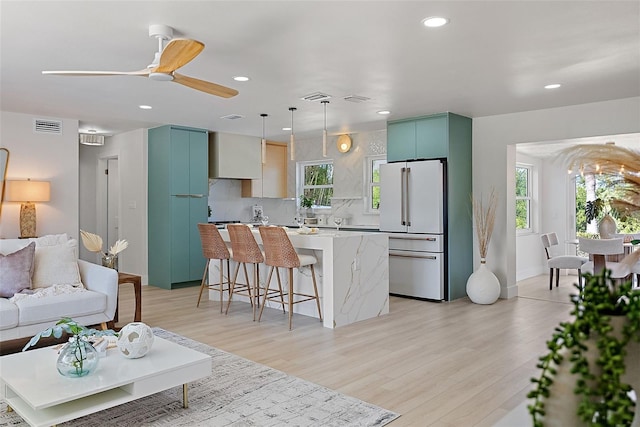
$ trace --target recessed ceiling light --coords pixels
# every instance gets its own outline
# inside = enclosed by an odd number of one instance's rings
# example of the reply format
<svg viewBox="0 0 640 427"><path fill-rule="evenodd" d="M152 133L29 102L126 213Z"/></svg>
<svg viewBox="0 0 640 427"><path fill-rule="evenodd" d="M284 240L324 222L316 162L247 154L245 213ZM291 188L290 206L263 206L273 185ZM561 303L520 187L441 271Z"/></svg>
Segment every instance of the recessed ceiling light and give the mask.
<svg viewBox="0 0 640 427"><path fill-rule="evenodd" d="M546 89L556 89L562 86L560 85L562 84L555 83L557 84L550 84L543 87Z"/></svg>
<svg viewBox="0 0 640 427"><path fill-rule="evenodd" d="M389 115L390 113L390 111L386 110L380 110L382 111L377 111L377 114L384 115Z"/></svg>
<svg viewBox="0 0 640 427"><path fill-rule="evenodd" d="M290 131L291 129L291 127L283 127L282 130L285 131Z"/></svg>
<svg viewBox="0 0 640 427"><path fill-rule="evenodd" d="M139 108L142 109L147 110L152 109L152 106L146 105L139 105Z"/></svg>
<svg viewBox="0 0 640 427"><path fill-rule="evenodd" d="M443 26L449 23L449 21L447 18L435 16L431 16L433 17L428 17L422 20L422 24L427 27L432 28L442 27Z"/></svg>
<svg viewBox="0 0 640 427"><path fill-rule="evenodd" d="M235 76L232 78L236 81L241 82L245 82L250 80L250 78L245 76Z"/></svg>

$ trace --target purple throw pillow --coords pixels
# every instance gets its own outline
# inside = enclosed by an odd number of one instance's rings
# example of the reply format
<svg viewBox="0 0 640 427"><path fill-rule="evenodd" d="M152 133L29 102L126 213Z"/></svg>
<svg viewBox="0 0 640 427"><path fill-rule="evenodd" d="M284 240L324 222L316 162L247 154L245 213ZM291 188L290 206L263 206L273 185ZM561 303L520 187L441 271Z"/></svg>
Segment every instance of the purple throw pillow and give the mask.
<svg viewBox="0 0 640 427"><path fill-rule="evenodd" d="M31 279L34 266L35 242L32 242L27 246L13 253L5 255L0 254L0 297L9 298L25 289L30 289L32 284Z"/></svg>

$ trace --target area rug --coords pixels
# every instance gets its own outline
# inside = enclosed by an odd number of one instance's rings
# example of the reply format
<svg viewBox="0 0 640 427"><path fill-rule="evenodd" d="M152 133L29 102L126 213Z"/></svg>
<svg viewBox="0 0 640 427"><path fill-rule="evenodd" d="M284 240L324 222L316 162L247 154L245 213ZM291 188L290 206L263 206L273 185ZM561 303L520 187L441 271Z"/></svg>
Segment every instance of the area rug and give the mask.
<svg viewBox="0 0 640 427"><path fill-rule="evenodd" d="M155 335L212 356L212 375L189 384L189 409L182 409L182 387L178 387L81 418L60 425L73 427L134 426L232 426L236 427L255 426L261 427L292 426L344 427L349 426L383 426L400 416L395 413L304 380L286 374L282 372L159 328L153 328ZM0 408L0 426L27 426L17 414L6 411L6 403L1 403Z"/></svg>

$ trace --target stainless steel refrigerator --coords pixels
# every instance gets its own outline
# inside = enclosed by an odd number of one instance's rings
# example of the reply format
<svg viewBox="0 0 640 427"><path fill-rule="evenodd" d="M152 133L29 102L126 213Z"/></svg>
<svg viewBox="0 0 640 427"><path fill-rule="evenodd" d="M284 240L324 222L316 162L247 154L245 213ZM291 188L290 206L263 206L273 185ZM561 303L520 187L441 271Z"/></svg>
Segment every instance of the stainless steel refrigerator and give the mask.
<svg viewBox="0 0 640 427"><path fill-rule="evenodd" d="M390 232L389 243L389 287L392 294L438 301L445 299L445 281L447 264L446 255L446 160L425 160L420 161L388 163L380 166L380 231Z"/></svg>

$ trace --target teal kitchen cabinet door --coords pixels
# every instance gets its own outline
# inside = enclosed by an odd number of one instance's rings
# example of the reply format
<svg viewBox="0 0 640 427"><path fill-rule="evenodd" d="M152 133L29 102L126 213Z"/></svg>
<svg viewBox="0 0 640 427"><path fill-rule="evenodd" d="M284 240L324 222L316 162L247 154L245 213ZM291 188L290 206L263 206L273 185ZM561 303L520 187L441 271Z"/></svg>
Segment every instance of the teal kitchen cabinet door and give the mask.
<svg viewBox="0 0 640 427"><path fill-rule="evenodd" d="M416 126L415 121L410 121L394 122L388 123L387 132L387 161L391 162L408 160L412 160L416 158Z"/></svg>
<svg viewBox="0 0 640 427"><path fill-rule="evenodd" d="M448 154L449 139L448 132L448 116L446 114L428 117L416 121L416 159L429 159L446 158Z"/></svg>

